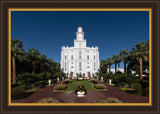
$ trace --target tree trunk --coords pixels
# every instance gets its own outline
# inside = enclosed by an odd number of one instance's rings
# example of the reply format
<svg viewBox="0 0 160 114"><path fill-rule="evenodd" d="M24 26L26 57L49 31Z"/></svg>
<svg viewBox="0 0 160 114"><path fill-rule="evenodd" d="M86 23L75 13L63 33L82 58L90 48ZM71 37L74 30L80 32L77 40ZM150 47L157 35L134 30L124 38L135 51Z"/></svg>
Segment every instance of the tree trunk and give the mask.
<svg viewBox="0 0 160 114"><path fill-rule="evenodd" d="M111 65L109 65L109 74L111 71Z"/></svg>
<svg viewBox="0 0 160 114"><path fill-rule="evenodd" d="M43 72L45 71L45 67L44 63L41 63L41 68Z"/></svg>
<svg viewBox="0 0 160 114"><path fill-rule="evenodd" d="M105 67L107 67L106 74L108 74L108 66Z"/></svg>
<svg viewBox="0 0 160 114"><path fill-rule="evenodd" d="M13 64L13 78L12 83L15 84L16 84L16 60L15 56L12 56Z"/></svg>
<svg viewBox="0 0 160 114"><path fill-rule="evenodd" d="M115 75L117 72L117 65L115 61Z"/></svg>
<svg viewBox="0 0 160 114"><path fill-rule="evenodd" d="M143 76L142 67L142 57L139 58L140 68L140 80L143 80Z"/></svg>
<svg viewBox="0 0 160 114"><path fill-rule="evenodd" d="M32 73L34 76L35 72L35 61L32 61L32 66L33 70L32 68Z"/></svg>
<svg viewBox="0 0 160 114"><path fill-rule="evenodd" d="M124 60L124 73L126 73L126 62Z"/></svg>
<svg viewBox="0 0 160 114"><path fill-rule="evenodd" d="M45 71L45 64L43 62L43 71Z"/></svg>

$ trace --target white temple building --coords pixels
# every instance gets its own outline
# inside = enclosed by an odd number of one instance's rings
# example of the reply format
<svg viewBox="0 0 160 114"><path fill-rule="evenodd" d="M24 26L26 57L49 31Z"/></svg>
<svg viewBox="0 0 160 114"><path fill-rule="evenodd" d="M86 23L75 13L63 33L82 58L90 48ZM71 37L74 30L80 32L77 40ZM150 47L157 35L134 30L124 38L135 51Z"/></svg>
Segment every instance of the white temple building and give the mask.
<svg viewBox="0 0 160 114"><path fill-rule="evenodd" d="M63 46L61 52L61 69L64 73L68 74L68 78L73 78L79 75L80 76L91 77L97 72L99 72L99 54L98 47L87 47L86 44L86 39L84 39L84 34L83 29L81 25L78 26L78 31L76 33L76 39L74 39L74 47L68 47Z"/></svg>

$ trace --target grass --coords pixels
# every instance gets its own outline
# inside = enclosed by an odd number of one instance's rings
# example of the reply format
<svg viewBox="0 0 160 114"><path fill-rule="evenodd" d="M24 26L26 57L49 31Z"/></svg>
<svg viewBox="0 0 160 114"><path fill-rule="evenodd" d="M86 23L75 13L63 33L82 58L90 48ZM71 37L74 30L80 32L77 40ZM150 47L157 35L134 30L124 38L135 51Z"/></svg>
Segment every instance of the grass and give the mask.
<svg viewBox="0 0 160 114"><path fill-rule="evenodd" d="M50 85L46 85L46 87L48 87L52 85L54 84L52 84Z"/></svg>
<svg viewBox="0 0 160 114"><path fill-rule="evenodd" d="M32 93L39 91L36 89L30 89L32 90L28 90L25 92Z"/></svg>
<svg viewBox="0 0 160 114"><path fill-rule="evenodd" d="M110 83L112 84L106 83L109 85L114 86L116 84Z"/></svg>
<svg viewBox="0 0 160 114"><path fill-rule="evenodd" d="M122 90L128 90L128 88L119 88Z"/></svg>
<svg viewBox="0 0 160 114"><path fill-rule="evenodd" d="M67 91L71 91L76 90L78 86L82 85L88 90L94 90L92 91L96 90L88 80L80 80L78 82L77 80L73 81L71 84L70 82L66 90Z"/></svg>

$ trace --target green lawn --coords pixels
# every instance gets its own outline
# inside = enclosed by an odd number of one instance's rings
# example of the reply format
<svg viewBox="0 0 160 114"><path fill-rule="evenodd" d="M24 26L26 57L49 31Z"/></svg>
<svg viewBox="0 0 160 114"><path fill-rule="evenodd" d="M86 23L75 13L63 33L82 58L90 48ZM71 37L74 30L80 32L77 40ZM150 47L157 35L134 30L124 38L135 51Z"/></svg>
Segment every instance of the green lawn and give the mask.
<svg viewBox="0 0 160 114"><path fill-rule="evenodd" d="M122 90L128 90L128 88L119 88Z"/></svg>
<svg viewBox="0 0 160 114"><path fill-rule="evenodd" d="M82 80L78 81L76 80L74 81L68 85L67 89L65 90L68 91L76 90L78 86L82 85L88 90L96 90L88 80Z"/></svg>
<svg viewBox="0 0 160 114"><path fill-rule="evenodd" d="M30 89L32 90L28 90L25 92L32 93L39 91L36 89Z"/></svg>

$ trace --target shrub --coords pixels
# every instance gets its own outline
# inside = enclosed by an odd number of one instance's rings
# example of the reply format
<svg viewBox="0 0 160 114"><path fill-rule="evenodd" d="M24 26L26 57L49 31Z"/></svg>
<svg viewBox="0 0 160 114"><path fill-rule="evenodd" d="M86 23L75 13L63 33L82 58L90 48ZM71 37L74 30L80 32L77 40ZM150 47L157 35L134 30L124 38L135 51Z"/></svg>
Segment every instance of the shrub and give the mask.
<svg viewBox="0 0 160 114"><path fill-rule="evenodd" d="M122 88L129 86L125 83L123 82L122 82L121 83L117 83L114 85Z"/></svg>
<svg viewBox="0 0 160 114"><path fill-rule="evenodd" d="M142 90L142 95L145 96L149 96L149 87L146 88Z"/></svg>
<svg viewBox="0 0 160 114"><path fill-rule="evenodd" d="M96 103L121 103L123 102L116 98L106 98L108 99L104 99L96 101Z"/></svg>
<svg viewBox="0 0 160 114"><path fill-rule="evenodd" d="M127 84L123 82L120 83L121 87L127 87Z"/></svg>
<svg viewBox="0 0 160 114"><path fill-rule="evenodd" d="M30 86L27 87L27 89L29 89L37 87L41 88L46 87L44 86L48 84L48 81L46 80L42 80L44 81L39 81L34 83Z"/></svg>
<svg viewBox="0 0 160 114"><path fill-rule="evenodd" d="M26 72L27 73L19 74L18 74L16 79L18 80L16 81L24 81L22 82L26 84L29 83L33 83L34 81L34 77L32 73Z"/></svg>
<svg viewBox="0 0 160 114"><path fill-rule="evenodd" d="M37 88L38 86L38 88L42 88L46 86L43 84L38 84Z"/></svg>
<svg viewBox="0 0 160 114"><path fill-rule="evenodd" d="M98 82L93 79L88 80L94 84L98 84L96 83Z"/></svg>
<svg viewBox="0 0 160 114"><path fill-rule="evenodd" d="M39 91L36 89L30 89L32 90L28 90L25 92L32 93Z"/></svg>
<svg viewBox="0 0 160 114"><path fill-rule="evenodd" d="M41 81L35 82L34 85L43 84L48 84L48 81L47 80L43 80Z"/></svg>
<svg viewBox="0 0 160 114"><path fill-rule="evenodd" d="M51 73L47 72L46 71L46 75L45 79L47 79L47 80L51 78Z"/></svg>
<svg viewBox="0 0 160 114"><path fill-rule="evenodd" d="M11 89L11 94L12 98L17 99L18 98L22 98L24 94L25 89L25 85L19 85L21 86L13 87Z"/></svg>
<svg viewBox="0 0 160 114"><path fill-rule="evenodd" d="M57 79L51 79L53 80L50 82L55 83L57 82Z"/></svg>
<svg viewBox="0 0 160 114"><path fill-rule="evenodd" d="M44 80L36 82L31 85L26 86L26 89L31 89L36 87L41 88L45 87L45 85L48 85L48 81L47 80Z"/></svg>
<svg viewBox="0 0 160 114"><path fill-rule="evenodd" d="M122 82L130 85L132 83L139 83L140 81L140 79L135 76L134 76L131 74L127 74L121 73L123 74L116 74L113 78L112 83L116 84L117 83L122 83Z"/></svg>
<svg viewBox="0 0 160 114"><path fill-rule="evenodd" d="M128 88L119 88L122 90L128 90Z"/></svg>
<svg viewBox="0 0 160 114"><path fill-rule="evenodd" d="M143 80L141 83L141 85L143 88L144 89L149 86L149 80Z"/></svg>
<svg viewBox="0 0 160 114"><path fill-rule="evenodd" d="M20 85L24 85L25 83L25 81L24 80L21 80L17 81L17 84Z"/></svg>
<svg viewBox="0 0 160 114"><path fill-rule="evenodd" d="M42 72L38 74L35 74L36 79L39 80L47 80L54 77L51 76L51 73L47 72Z"/></svg>
<svg viewBox="0 0 160 114"><path fill-rule="evenodd" d="M106 86L102 84L96 84L93 86L97 89L106 89Z"/></svg>
<svg viewBox="0 0 160 114"><path fill-rule="evenodd" d="M66 84L59 84L61 85L57 85L53 88L56 90L64 90L68 87L67 86Z"/></svg>
<svg viewBox="0 0 160 114"><path fill-rule="evenodd" d="M59 103L59 101L55 99L49 98L45 98L40 100L36 103Z"/></svg>
<svg viewBox="0 0 160 114"><path fill-rule="evenodd" d="M64 81L63 84L68 84L72 82L74 80L68 79Z"/></svg>
<svg viewBox="0 0 160 114"><path fill-rule="evenodd" d="M135 94L139 96L141 96L142 90L142 88L140 84L139 83L135 83L133 84L134 94Z"/></svg>
<svg viewBox="0 0 160 114"><path fill-rule="evenodd" d="M46 76L45 78L45 73L43 72L36 75L36 77L40 80L45 80Z"/></svg>

